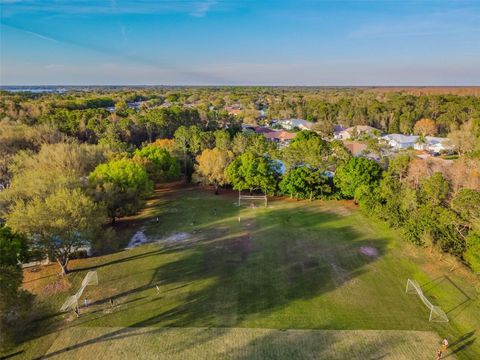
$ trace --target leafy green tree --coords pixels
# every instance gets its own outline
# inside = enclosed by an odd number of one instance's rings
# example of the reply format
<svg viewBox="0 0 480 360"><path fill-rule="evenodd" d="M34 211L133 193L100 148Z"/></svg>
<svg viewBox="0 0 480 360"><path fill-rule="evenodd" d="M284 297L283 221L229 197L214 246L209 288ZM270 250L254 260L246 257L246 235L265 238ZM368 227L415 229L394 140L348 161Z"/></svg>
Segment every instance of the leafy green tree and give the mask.
<svg viewBox="0 0 480 360"><path fill-rule="evenodd" d="M402 180L406 177L408 173L408 169L410 161L410 155L408 154L399 154L390 159L388 166L388 169L390 173L394 174L401 180Z"/></svg>
<svg viewBox="0 0 480 360"><path fill-rule="evenodd" d="M350 198L354 197L356 189L361 185L372 186L376 185L380 179L382 173L382 169L375 161L360 157L353 157L346 163L338 167L334 179L334 183L340 190L343 196Z"/></svg>
<svg viewBox="0 0 480 360"><path fill-rule="evenodd" d="M92 199L78 189L60 189L43 199L37 197L28 203L18 202L7 216L7 224L15 231L29 235L35 245L43 249L44 253L57 261L64 275L68 272L68 264L71 254L84 246L89 245L94 236L98 233L106 215L103 207L94 203Z"/></svg>
<svg viewBox="0 0 480 360"><path fill-rule="evenodd" d="M302 166L291 170L286 174L283 177L279 185L280 190L284 193L298 199L309 199L309 200L326 197L332 193L332 188L328 179L321 170L316 170L306 166Z"/></svg>
<svg viewBox="0 0 480 360"><path fill-rule="evenodd" d="M225 171L227 167L233 159L234 155L231 151L218 149L219 148L205 149L196 159L197 163L195 175L198 180L206 184L214 184L215 194L218 194L219 187L225 185L227 182L227 178Z"/></svg>
<svg viewBox="0 0 480 360"><path fill-rule="evenodd" d="M28 246L26 237L22 235L12 232L12 230L4 224L0 224L0 265L9 266L17 266L20 261L24 261L28 259Z"/></svg>
<svg viewBox="0 0 480 360"><path fill-rule="evenodd" d="M225 130L218 130L214 132L215 142L215 147L223 151L230 150L231 150L231 137L229 133Z"/></svg>
<svg viewBox="0 0 480 360"><path fill-rule="evenodd" d="M239 191L248 189L251 193L255 190L262 190L265 194L274 192L276 188L278 175L278 165L268 157L264 156L258 156L251 152L247 152L236 158L227 168L226 172L228 180L232 184L234 189Z"/></svg>
<svg viewBox="0 0 480 360"><path fill-rule="evenodd" d="M464 254L464 258L475 273L480 273L480 231L471 231L468 235L466 239L466 249Z"/></svg>
<svg viewBox="0 0 480 360"><path fill-rule="evenodd" d="M431 177L421 180L420 193L419 191L421 201L426 204L430 204L433 206L438 206L446 204L446 201L450 190L450 186L447 180L443 176L440 172L435 172Z"/></svg>
<svg viewBox="0 0 480 360"><path fill-rule="evenodd" d="M151 179L152 179L156 182L173 180L180 176L180 167L177 159L171 156L169 152L164 148L159 147L153 144L151 144L135 151L134 158L144 165Z"/></svg>
<svg viewBox="0 0 480 360"><path fill-rule="evenodd" d="M480 191L471 189L461 189L456 195L453 199L451 205L453 210L456 211L459 216L465 220L470 227L480 230Z"/></svg>
<svg viewBox="0 0 480 360"><path fill-rule="evenodd" d="M16 155L10 168L13 175L11 186L0 193L0 201L7 212L11 205L18 201L28 201L35 197L44 198L50 194L61 188L76 188L85 186L84 180L95 167L107 158L108 152L104 147L97 145L70 143L59 143L57 144L47 144L43 145L38 153L24 152L20 152Z"/></svg>
<svg viewBox="0 0 480 360"><path fill-rule="evenodd" d="M183 157L184 167L183 171L184 173L184 178L186 182L187 178L188 163L189 151L189 145L191 141L191 135L187 127L184 126L180 126L176 131L174 137L175 135L175 141L179 150L183 153Z"/></svg>
<svg viewBox="0 0 480 360"><path fill-rule="evenodd" d="M21 294L20 288L22 283L23 275L19 262L28 260L28 250L27 239L23 236L15 233L3 224L0 224L0 330L2 334L2 339L0 339L0 346L4 345L5 339L5 335L9 336L12 333L9 328L9 319L8 312L15 308L18 304L19 298Z"/></svg>
<svg viewBox="0 0 480 360"><path fill-rule="evenodd" d="M107 207L107 212L113 223L115 222L116 218L136 214L143 204L143 199L151 193L153 189L153 185L149 178L146 170L144 166L130 159L124 158L123 159L115 160L97 166L94 171L90 174L89 179L95 190L95 194L97 201L104 202Z"/></svg>
<svg viewBox="0 0 480 360"><path fill-rule="evenodd" d="M281 157L287 169L304 166L305 165L317 169L326 170L329 164L329 157L331 154L331 149L328 142L320 138L316 133L303 131L304 136L300 136L305 140L295 140L288 146L282 150Z"/></svg>
<svg viewBox="0 0 480 360"><path fill-rule="evenodd" d="M303 131L298 132L295 137L291 142L291 143L300 142L306 141L312 139L321 139L321 136L315 132L313 131L305 130L301 130Z"/></svg>

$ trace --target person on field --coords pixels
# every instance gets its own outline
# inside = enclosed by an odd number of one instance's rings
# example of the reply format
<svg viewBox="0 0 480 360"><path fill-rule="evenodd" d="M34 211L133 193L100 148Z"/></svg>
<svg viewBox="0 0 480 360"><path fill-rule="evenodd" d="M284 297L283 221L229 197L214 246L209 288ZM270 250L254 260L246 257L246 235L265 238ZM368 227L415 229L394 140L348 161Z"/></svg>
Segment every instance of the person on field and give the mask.
<svg viewBox="0 0 480 360"><path fill-rule="evenodd" d="M442 357L442 351L440 348L437 352L437 360L440 360Z"/></svg>
<svg viewBox="0 0 480 360"><path fill-rule="evenodd" d="M445 339L447 338L443 339L442 344L442 349L445 353L448 349L448 346L449 344L447 339Z"/></svg>

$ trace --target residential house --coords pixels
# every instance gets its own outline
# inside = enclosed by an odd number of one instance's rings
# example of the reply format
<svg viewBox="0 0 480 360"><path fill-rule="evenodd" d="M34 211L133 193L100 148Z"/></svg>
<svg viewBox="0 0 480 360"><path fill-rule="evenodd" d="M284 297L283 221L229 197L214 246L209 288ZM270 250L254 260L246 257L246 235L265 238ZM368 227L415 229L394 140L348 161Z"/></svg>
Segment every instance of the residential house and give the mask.
<svg viewBox="0 0 480 360"><path fill-rule="evenodd" d="M242 112L242 110L241 105L237 104L232 104L234 105L225 106L224 108L228 113L228 114L236 116Z"/></svg>
<svg viewBox="0 0 480 360"><path fill-rule="evenodd" d="M380 130L370 126L360 125L356 126L350 127L349 128L342 130L335 134L335 139L344 140L354 139L362 136L367 135L372 137L376 137L380 134Z"/></svg>
<svg viewBox="0 0 480 360"><path fill-rule="evenodd" d="M366 150L367 146L365 144L357 142L345 142L344 145L350 152L354 157L359 156L363 154Z"/></svg>
<svg viewBox="0 0 480 360"><path fill-rule="evenodd" d="M389 134L382 137L382 140L390 146L395 149L399 150L401 149L414 148L418 141L419 137L419 136L408 135L398 134Z"/></svg>
<svg viewBox="0 0 480 360"><path fill-rule="evenodd" d="M284 129L288 130L292 130L296 128L300 129L301 130L311 130L314 124L315 123L306 120L300 119L283 119L285 120L280 120L276 123L279 123Z"/></svg>
<svg viewBox="0 0 480 360"><path fill-rule="evenodd" d="M436 153L453 150L453 147L448 139L444 138L427 136L422 140L420 136L411 135L395 134L389 134L382 137L383 142L384 141L393 148L397 150L405 149L409 148L413 148L420 151L426 151Z"/></svg>
<svg viewBox="0 0 480 360"><path fill-rule="evenodd" d="M446 151L451 151L455 148L454 147L450 140L447 138L436 137L426 136L425 138L427 143L426 150L430 151L431 152L438 153Z"/></svg>
<svg viewBox="0 0 480 360"><path fill-rule="evenodd" d="M379 155L368 150L368 149L367 145L359 142L349 141L345 142L344 141L344 145L350 152L354 157L362 157L376 161L380 161L380 157Z"/></svg>
<svg viewBox="0 0 480 360"><path fill-rule="evenodd" d="M279 148L285 147L286 146L295 138L296 134L297 133L291 133L284 130L279 130L281 131L271 131L267 133L264 133L264 135L268 140L273 141L277 144Z"/></svg>

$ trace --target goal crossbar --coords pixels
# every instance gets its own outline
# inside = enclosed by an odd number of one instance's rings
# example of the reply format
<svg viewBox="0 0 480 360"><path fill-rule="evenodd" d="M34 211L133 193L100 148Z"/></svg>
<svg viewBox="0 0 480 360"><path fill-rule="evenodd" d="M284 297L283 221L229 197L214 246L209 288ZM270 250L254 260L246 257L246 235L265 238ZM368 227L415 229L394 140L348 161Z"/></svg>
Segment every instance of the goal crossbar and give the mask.
<svg viewBox="0 0 480 360"><path fill-rule="evenodd" d="M407 279L406 292L408 294L416 293L424 304L425 304L430 311L429 321L436 322L448 322L449 320L447 316L443 310L438 306L433 305L423 292L420 285L415 280Z"/></svg>

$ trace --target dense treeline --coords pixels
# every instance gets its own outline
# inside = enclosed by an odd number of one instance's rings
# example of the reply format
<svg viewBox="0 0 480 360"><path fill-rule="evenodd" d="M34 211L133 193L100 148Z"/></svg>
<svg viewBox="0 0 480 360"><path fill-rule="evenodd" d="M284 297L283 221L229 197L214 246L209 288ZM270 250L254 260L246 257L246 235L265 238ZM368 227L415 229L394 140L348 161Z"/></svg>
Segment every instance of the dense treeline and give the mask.
<svg viewBox="0 0 480 360"><path fill-rule="evenodd" d="M237 105L241 111L237 117L251 123L264 119L285 118L301 118L317 122L322 127L329 129L335 124L347 126L364 124L374 126L385 132L394 133L412 133L415 123L422 118L428 118L435 121L440 135L445 135L471 120L480 118L480 101L479 96L446 94L422 94L414 95L408 92L398 92L351 89L318 89L300 88L296 89L278 88L177 88L173 89L141 89L126 91L95 91L83 93L69 92L65 94L16 94L4 93L0 96L0 117L18 120L27 123L38 123L53 122L61 129L74 134L87 129L97 134L95 122L106 119L113 120L117 117L126 118L129 125L128 130L137 129L146 132L149 124L149 115L142 126L142 119L152 109L159 106L184 105L197 111L197 115L204 123L225 121L229 114L224 110L224 106ZM111 118L106 111L92 111L87 115L80 116L75 110L97 110L115 106L115 114ZM129 108L126 104L141 100L140 113ZM262 109L265 113L259 114Z"/></svg>
<svg viewBox="0 0 480 360"><path fill-rule="evenodd" d="M2 94L0 98L0 165L2 190L0 194L0 218L6 222L0 229L2 292L9 295L0 297L0 310L11 307L12 299L28 298L19 289L22 274L18 263L45 257L57 261L63 273L69 272L69 259L91 246L95 252L107 251L114 241L113 229L118 218L135 214L141 209L157 183L179 179L212 186L216 194L223 185L236 190L288 196L297 199L355 199L366 213L387 222L391 227L400 229L409 242L453 254L478 272L480 268L480 123L478 98L469 96L421 95L361 91L221 88L217 89L187 89L84 93L60 95ZM324 136L334 124L371 124L384 130L409 132L416 128L428 128L429 121L417 121L427 117L434 119L441 133L449 133L458 144L458 158L454 160L421 160L408 151L379 162L351 155L341 142ZM261 134L240 131L241 121L258 122L266 121L258 112L268 108L266 117L303 117L318 122L324 131L300 131L288 146L280 148ZM18 318L17 314L3 312L0 321L4 328ZM243 111L236 116L227 114L224 105L240 104ZM128 103L143 100L137 110Z"/></svg>

